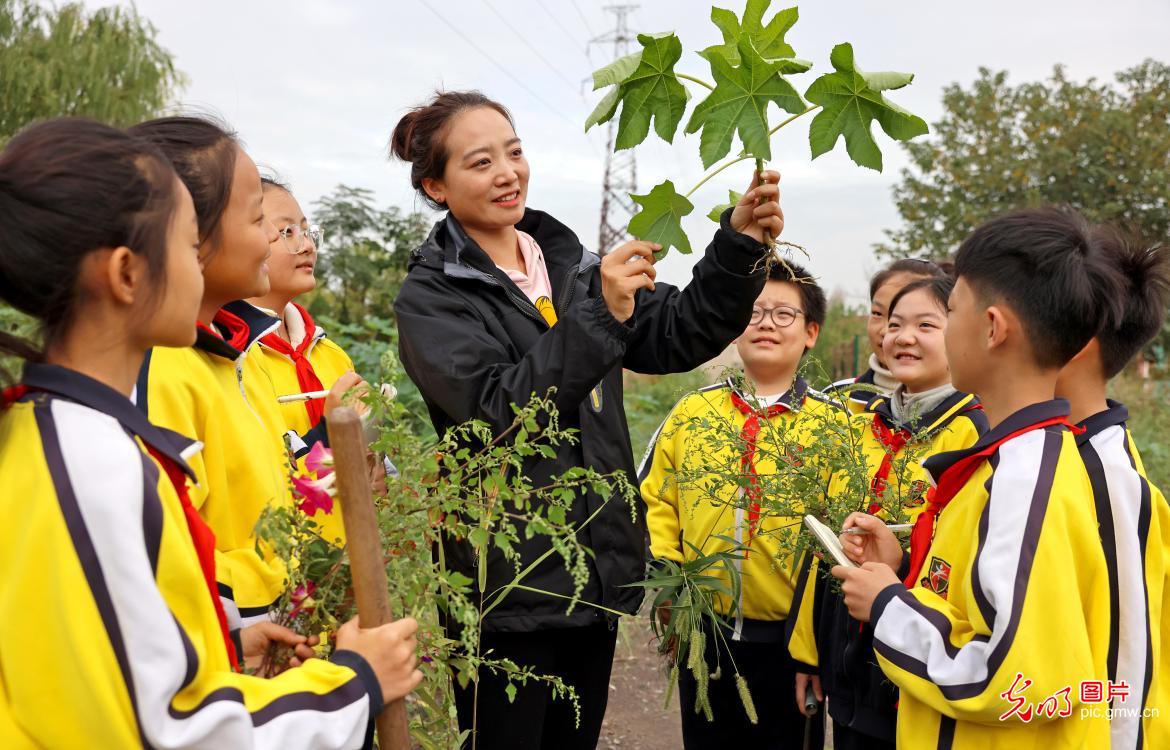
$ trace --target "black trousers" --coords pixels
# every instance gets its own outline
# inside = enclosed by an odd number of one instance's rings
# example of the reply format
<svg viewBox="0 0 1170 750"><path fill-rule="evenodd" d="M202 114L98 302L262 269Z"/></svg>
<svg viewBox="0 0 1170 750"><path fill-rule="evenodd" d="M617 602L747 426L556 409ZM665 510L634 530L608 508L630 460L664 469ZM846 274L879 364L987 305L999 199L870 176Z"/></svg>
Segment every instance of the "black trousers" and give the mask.
<svg viewBox="0 0 1170 750"><path fill-rule="evenodd" d="M886 741L857 731L835 721L833 721L833 750L895 750L895 743Z"/></svg>
<svg viewBox="0 0 1170 750"><path fill-rule="evenodd" d="M802 750L806 729L811 735L809 747L820 749L824 745L823 710L810 721L797 709L795 695L795 672L782 643L753 643L715 638L708 630L705 653L712 674L716 668L715 643L718 642L721 678L708 681L708 696L715 721L709 723L702 713L695 714L696 683L691 671L680 664L679 691L684 747L688 750L721 750L734 747L749 747L753 750ZM738 692L729 655L747 683L758 717L758 723L753 725L746 714Z"/></svg>
<svg viewBox="0 0 1170 750"><path fill-rule="evenodd" d="M479 676L478 697L475 682L462 689L455 683L454 690L460 730L474 730L477 750L593 750L597 745L609 695L609 682L618 631L603 623L595 626L517 633L481 633L481 652L495 658L506 658L539 674L559 676L576 690L580 705L580 727L576 726L576 713L569 699L554 700L550 689L542 682L517 687L516 699L510 703L505 691L507 680L484 669ZM470 737L464 748L472 747Z"/></svg>

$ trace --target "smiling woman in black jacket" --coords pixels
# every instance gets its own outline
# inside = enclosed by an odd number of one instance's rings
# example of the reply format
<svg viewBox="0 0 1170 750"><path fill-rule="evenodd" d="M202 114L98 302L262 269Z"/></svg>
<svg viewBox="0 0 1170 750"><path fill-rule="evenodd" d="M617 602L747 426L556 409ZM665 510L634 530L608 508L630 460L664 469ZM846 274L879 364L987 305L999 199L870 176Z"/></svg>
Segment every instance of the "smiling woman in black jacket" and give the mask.
<svg viewBox="0 0 1170 750"><path fill-rule="evenodd" d="M539 460L531 470L534 486L577 465L636 476L623 406L622 369L658 374L691 370L716 356L745 328L766 276L761 263L764 232L777 236L783 228L777 173L767 171L736 206L724 213L718 230L683 291L654 281L653 244L634 240L600 259L584 248L573 231L545 213L526 208L529 167L507 110L477 92L447 92L402 117L392 136L392 154L412 164L412 184L429 204L449 211L412 255L407 279L395 302L402 363L422 394L438 434L469 419L481 419L500 432L513 423L513 407L553 388L562 426L579 429L579 443L561 445L555 458ZM596 607L578 606L568 615L564 598L514 590L484 620L481 647L542 673L559 675L576 688L582 703L579 729L567 702L551 702L545 687L522 687L512 704L490 675L482 675L476 712L474 687L455 691L461 727L471 729L474 713L479 748L593 748L605 713L617 624ZM624 586L644 577L645 523L641 513L634 521L626 504L583 492L569 514L578 524L605 505L582 531L583 543L594 552L583 601L634 614L644 592ZM574 588L558 557L551 556L526 578L529 587L568 596ZM448 560L476 579L470 553L459 540L445 539ZM513 565L501 560L488 568L487 592L512 580ZM539 536L521 547L522 566L536 559L549 548Z"/></svg>

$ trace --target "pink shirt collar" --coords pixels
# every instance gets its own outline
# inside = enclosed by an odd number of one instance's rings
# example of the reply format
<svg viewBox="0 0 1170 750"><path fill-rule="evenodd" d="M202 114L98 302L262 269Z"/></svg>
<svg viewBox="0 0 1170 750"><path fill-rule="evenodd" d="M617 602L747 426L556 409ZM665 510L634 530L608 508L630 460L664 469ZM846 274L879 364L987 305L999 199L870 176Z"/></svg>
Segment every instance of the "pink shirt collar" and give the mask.
<svg viewBox="0 0 1170 750"><path fill-rule="evenodd" d="M525 265L525 272L501 268L523 293L534 303L541 297L552 298L552 290L543 253L533 237L522 231L516 230L519 248Z"/></svg>

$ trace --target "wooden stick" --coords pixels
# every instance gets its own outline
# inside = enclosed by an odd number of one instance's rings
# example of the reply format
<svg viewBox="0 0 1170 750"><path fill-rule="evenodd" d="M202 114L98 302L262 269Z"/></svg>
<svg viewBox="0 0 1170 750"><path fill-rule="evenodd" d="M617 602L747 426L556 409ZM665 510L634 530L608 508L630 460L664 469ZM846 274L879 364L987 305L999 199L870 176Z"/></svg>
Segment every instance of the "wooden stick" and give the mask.
<svg viewBox="0 0 1170 750"><path fill-rule="evenodd" d="M347 542L346 546L349 559L360 623L363 628L372 628L392 621L382 549L366 458L367 448L364 441L362 422L356 411L348 407L338 407L327 416L328 432L333 455L338 493ZM404 700L398 700L385 706L376 721L379 749L384 750L410 750L409 721Z"/></svg>

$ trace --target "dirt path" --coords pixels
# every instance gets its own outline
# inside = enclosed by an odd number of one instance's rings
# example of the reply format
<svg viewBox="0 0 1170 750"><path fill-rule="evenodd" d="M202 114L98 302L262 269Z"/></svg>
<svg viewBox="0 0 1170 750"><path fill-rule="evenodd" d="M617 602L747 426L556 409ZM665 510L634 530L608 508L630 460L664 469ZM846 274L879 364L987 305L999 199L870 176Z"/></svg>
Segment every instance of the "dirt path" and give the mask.
<svg viewBox="0 0 1170 750"><path fill-rule="evenodd" d="M679 750L682 746L677 691L672 696L669 708L664 708L666 680L646 619L624 618L611 676L609 703L598 746L599 750Z"/></svg>
<svg viewBox="0 0 1170 750"><path fill-rule="evenodd" d="M597 750L681 750L682 744L677 689L672 694L669 708L664 708L666 678L645 616L623 619L610 682L610 698ZM826 750L833 750L831 731L825 745Z"/></svg>

